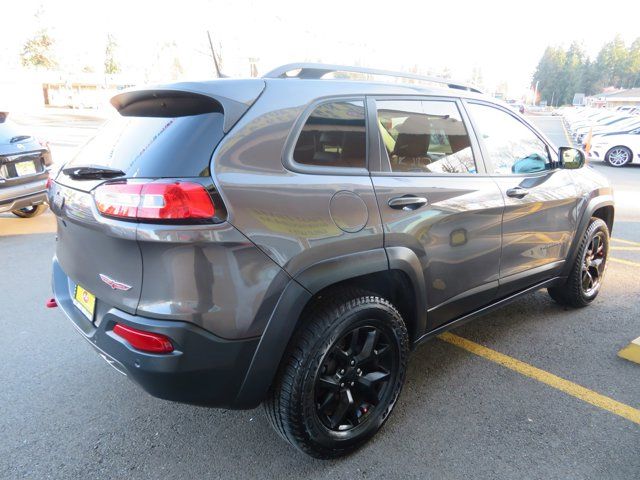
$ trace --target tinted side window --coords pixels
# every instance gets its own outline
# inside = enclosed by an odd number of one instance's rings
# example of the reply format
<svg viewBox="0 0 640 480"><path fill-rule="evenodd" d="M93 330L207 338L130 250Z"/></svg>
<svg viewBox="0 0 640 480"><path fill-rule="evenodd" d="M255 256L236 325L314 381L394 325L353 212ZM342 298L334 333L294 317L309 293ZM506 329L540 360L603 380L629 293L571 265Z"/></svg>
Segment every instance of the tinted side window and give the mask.
<svg viewBox="0 0 640 480"><path fill-rule="evenodd" d="M473 173L477 172L469 137L455 102L445 101L390 101L382 100L377 102L378 118L381 137L393 172L442 173Z"/></svg>
<svg viewBox="0 0 640 480"><path fill-rule="evenodd" d="M366 168L366 151L365 110L363 101L336 102L338 101L319 105L308 118L298 138L293 155L295 161L300 164L327 167Z"/></svg>
<svg viewBox="0 0 640 480"><path fill-rule="evenodd" d="M533 173L546 170L550 168L549 154L546 144L529 128L511 115L496 108L484 105L470 103L468 107L475 124L478 134L482 139L493 167L494 173L503 175L514 174Z"/></svg>

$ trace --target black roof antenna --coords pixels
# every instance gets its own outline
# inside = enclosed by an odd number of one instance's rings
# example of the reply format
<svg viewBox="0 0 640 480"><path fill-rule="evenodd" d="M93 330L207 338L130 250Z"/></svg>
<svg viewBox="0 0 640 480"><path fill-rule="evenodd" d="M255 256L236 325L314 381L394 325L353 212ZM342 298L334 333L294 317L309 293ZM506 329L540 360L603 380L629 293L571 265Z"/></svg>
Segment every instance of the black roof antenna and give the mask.
<svg viewBox="0 0 640 480"><path fill-rule="evenodd" d="M219 66L217 56L214 49L213 44L210 33L207 29L207 34L210 47L213 60L215 67L216 73L218 78L227 78L227 76L222 73Z"/></svg>

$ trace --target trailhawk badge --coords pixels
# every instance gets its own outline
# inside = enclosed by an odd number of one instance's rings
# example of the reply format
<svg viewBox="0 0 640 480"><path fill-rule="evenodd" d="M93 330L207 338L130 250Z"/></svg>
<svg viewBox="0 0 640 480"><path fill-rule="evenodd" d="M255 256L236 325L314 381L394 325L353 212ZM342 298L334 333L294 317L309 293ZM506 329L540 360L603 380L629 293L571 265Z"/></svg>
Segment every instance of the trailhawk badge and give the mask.
<svg viewBox="0 0 640 480"><path fill-rule="evenodd" d="M131 286L121 282L116 281L108 276L103 274L99 274L100 279L114 290L118 290L127 291L129 290L133 287Z"/></svg>

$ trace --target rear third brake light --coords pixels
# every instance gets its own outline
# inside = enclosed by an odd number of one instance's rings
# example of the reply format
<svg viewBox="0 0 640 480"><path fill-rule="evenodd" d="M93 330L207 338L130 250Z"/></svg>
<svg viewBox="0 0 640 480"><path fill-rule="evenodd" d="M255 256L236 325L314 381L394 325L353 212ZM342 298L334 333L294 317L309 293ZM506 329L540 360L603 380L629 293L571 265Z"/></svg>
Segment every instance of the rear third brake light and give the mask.
<svg viewBox="0 0 640 480"><path fill-rule="evenodd" d="M163 181L153 181L146 183L128 183L120 182L103 184L95 190L94 197L97 208L101 214L112 217L146 220L204 219L211 218L215 215L215 209L207 190L200 184L189 182L175 181L171 182Z"/></svg>

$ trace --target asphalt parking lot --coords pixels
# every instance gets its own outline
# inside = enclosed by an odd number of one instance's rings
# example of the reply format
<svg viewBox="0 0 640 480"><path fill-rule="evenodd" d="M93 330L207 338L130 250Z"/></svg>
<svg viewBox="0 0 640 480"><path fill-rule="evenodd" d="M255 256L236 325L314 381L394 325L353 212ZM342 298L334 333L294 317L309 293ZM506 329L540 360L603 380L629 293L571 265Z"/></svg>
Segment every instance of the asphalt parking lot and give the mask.
<svg viewBox="0 0 640 480"><path fill-rule="evenodd" d="M640 208L638 204L640 165L618 169L592 164L612 180L618 201L608 274L599 297L588 309L566 310L553 303L544 290L452 332L456 335L489 349L486 357L442 340L431 341L413 354L404 391L391 419L373 441L349 458L328 462L316 461L295 452L273 433L261 411L223 411L170 403L152 398L108 366L82 341L60 311L44 309L44 300L50 296L50 261L54 251L54 222L50 212L29 221L0 214L0 323L2 330L0 337L0 478L120 479L125 478L332 478L592 478L640 478L640 365L616 357L617 352L640 334ZM31 120L53 141L54 155L67 156L101 121L77 117L51 120L46 117ZM535 117L536 121L558 145L567 143L559 117ZM505 368L500 354L541 370L542 377L532 378L516 368ZM544 382L550 374L570 383L567 391Z"/></svg>

